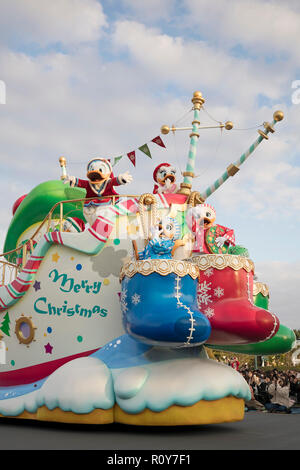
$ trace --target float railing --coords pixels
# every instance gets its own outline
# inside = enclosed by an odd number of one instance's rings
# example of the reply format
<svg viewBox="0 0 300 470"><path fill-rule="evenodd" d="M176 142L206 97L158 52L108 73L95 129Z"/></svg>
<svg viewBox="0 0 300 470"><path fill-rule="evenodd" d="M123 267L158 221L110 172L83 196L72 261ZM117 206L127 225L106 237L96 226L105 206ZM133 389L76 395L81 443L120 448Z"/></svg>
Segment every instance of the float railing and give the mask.
<svg viewBox="0 0 300 470"><path fill-rule="evenodd" d="M4 253L0 254L0 283L6 282L6 276L5 271L11 269L14 273L14 279L20 270L25 264L28 258L34 249L34 245L39 238L41 238L42 234L51 231L51 224L54 220L56 221L60 231L63 231L63 223L65 219L70 213L64 214L64 204L77 203L81 203L82 205L87 202L98 199L98 201L111 199L113 206L120 197L135 198L139 198L139 195L118 194L120 195L110 195L102 197L85 198L60 201L54 205L31 237L14 249ZM57 210L59 207L59 218L55 217L54 214ZM11 261L16 259L16 262Z"/></svg>

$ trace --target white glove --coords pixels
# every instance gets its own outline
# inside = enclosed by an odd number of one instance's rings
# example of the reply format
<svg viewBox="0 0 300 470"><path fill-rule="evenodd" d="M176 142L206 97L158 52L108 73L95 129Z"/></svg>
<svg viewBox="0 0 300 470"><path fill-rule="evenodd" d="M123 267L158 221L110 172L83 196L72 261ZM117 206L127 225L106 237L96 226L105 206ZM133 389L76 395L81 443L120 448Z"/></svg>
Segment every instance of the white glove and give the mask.
<svg viewBox="0 0 300 470"><path fill-rule="evenodd" d="M224 235L223 237L217 237L215 240L216 243L219 248L222 247L223 247L224 243L228 240L227 239Z"/></svg>
<svg viewBox="0 0 300 470"><path fill-rule="evenodd" d="M168 190L171 186L171 184L172 184L170 179L168 177L165 181L165 186Z"/></svg>
<svg viewBox="0 0 300 470"><path fill-rule="evenodd" d="M161 235L162 230L159 230L158 227L151 226L150 228L151 238L154 239L159 239L160 237L160 233Z"/></svg>
<svg viewBox="0 0 300 470"><path fill-rule="evenodd" d="M124 173L119 175L118 177L122 183L123 184L129 183L132 182L132 178L133 179L131 175L130 175L128 171L127 171Z"/></svg>
<svg viewBox="0 0 300 470"><path fill-rule="evenodd" d="M65 177L63 182L64 184L68 184L68 183L72 186L74 186L76 181L76 177L74 176L65 175L67 176Z"/></svg>

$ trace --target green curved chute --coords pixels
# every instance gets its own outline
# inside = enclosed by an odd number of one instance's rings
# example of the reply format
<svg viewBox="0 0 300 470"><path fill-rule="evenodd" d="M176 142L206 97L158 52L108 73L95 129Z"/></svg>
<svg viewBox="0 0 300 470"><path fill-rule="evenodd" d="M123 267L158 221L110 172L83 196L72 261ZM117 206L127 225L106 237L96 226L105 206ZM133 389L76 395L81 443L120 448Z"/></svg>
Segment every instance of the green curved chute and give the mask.
<svg viewBox="0 0 300 470"><path fill-rule="evenodd" d="M42 183L35 187L23 200L17 209L12 219L8 229L4 245L4 251L5 253L15 249L17 246L17 242L22 233L29 227L35 223L42 222L54 205L59 202L67 200L77 199L81 199L85 198L86 190L79 188L72 188L59 180L55 180ZM64 218L69 216L78 218L85 220L82 212L83 202L72 202L64 204ZM60 214L60 209L58 205L53 214L53 218L59 218ZM16 255L15 253L11 254L6 257L9 261L14 262Z"/></svg>
<svg viewBox="0 0 300 470"><path fill-rule="evenodd" d="M205 344L205 346L211 348L215 350L220 350L240 354L244 354L261 356L265 356L278 354L282 354L286 353L291 350L296 339L294 332L289 328L281 324L278 331L271 339L261 342L248 344L238 345L211 345Z"/></svg>

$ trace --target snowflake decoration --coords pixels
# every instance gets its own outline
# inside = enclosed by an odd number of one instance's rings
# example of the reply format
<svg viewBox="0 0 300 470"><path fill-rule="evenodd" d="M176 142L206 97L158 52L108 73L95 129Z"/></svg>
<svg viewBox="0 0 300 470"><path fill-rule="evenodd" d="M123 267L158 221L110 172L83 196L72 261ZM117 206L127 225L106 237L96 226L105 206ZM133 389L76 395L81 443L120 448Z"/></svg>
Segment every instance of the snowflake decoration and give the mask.
<svg viewBox="0 0 300 470"><path fill-rule="evenodd" d="M122 289L122 291L120 297L121 309L123 313L126 313L128 309L127 302L127 289Z"/></svg>
<svg viewBox="0 0 300 470"><path fill-rule="evenodd" d="M214 316L214 309L212 308L208 308L204 311L204 315L205 314L207 318L210 318Z"/></svg>
<svg viewBox="0 0 300 470"><path fill-rule="evenodd" d="M134 305L135 305L139 304L141 300L141 296L136 293L132 296L131 300Z"/></svg>
<svg viewBox="0 0 300 470"><path fill-rule="evenodd" d="M218 287L214 289L214 295L219 298L222 298L220 297L224 296L224 289L218 286Z"/></svg>
<svg viewBox="0 0 300 470"><path fill-rule="evenodd" d="M209 277L213 275L213 268L209 268L205 270L204 273L205 276Z"/></svg>
<svg viewBox="0 0 300 470"><path fill-rule="evenodd" d="M201 282L200 284L197 291L197 299L199 304L203 304L207 305L212 302L211 296L212 295L208 293L211 289L211 282L207 283L205 280L202 284Z"/></svg>

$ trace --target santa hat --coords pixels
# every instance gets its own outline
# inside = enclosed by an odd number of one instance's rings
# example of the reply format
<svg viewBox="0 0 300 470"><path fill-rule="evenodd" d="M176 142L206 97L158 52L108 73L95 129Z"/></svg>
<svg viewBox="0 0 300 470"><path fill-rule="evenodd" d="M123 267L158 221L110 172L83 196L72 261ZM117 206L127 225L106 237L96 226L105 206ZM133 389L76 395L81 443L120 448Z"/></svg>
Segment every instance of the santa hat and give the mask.
<svg viewBox="0 0 300 470"><path fill-rule="evenodd" d="M110 160L111 159L99 158L93 158L92 161L91 159L87 165L87 171L88 169L90 164L95 161L100 161L104 162L108 165L110 169L110 173L112 173L112 166Z"/></svg>
<svg viewBox="0 0 300 470"><path fill-rule="evenodd" d="M164 166L167 167L171 167L172 165L168 163L162 163L156 167L153 173L153 178L157 183L157 174L160 168Z"/></svg>
<svg viewBox="0 0 300 470"><path fill-rule="evenodd" d="M83 232L85 229L85 223L80 219L76 217L68 217L66 220L66 222L68 222L74 227L77 232Z"/></svg>
<svg viewBox="0 0 300 470"><path fill-rule="evenodd" d="M216 215L216 211L214 207L212 205L205 203L203 203L202 202L201 207L207 208L214 212L215 216Z"/></svg>

